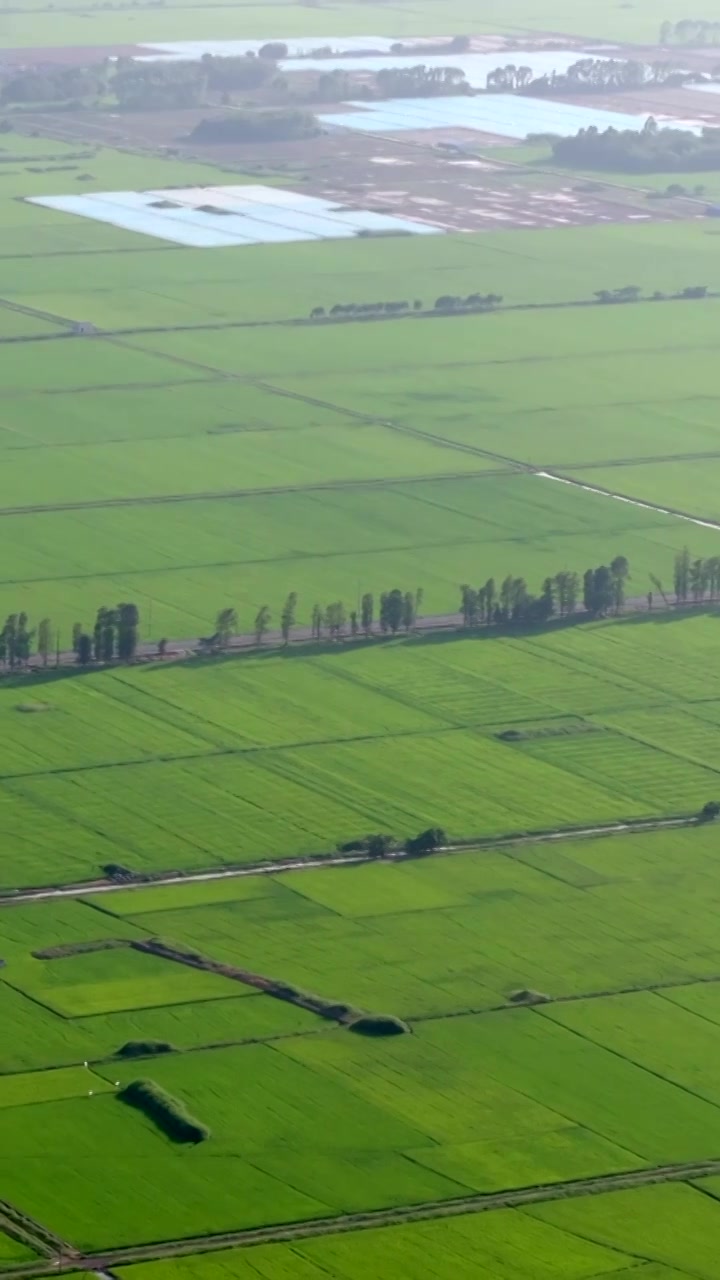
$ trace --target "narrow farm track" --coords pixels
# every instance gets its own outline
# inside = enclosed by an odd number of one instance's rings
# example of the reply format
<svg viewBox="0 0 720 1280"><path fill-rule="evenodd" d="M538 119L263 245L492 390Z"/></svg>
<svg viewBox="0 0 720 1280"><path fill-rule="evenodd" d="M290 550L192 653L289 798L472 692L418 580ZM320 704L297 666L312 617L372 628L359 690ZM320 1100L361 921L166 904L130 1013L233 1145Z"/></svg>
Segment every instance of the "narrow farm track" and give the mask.
<svg viewBox="0 0 720 1280"><path fill-rule="evenodd" d="M642 500L598 486L589 485L578 479L547 471L537 471L533 472L538 478L553 480L597 495L607 497L643 509L689 522L697 526L716 530L720 530L720 521L705 519L681 510Z"/></svg>
<svg viewBox="0 0 720 1280"><path fill-rule="evenodd" d="M430 477L414 475L396 477L391 479L336 480L300 485L289 485L215 491L201 491L190 493L149 495L137 497L98 499L17 506L0 508L0 518L31 514L184 503L202 501L234 500L253 497L333 491L360 490L377 488L386 489L396 485L417 484L425 480L442 481L461 479L477 479L488 475L505 476L515 474L512 468L500 468L496 470L483 469L477 472L464 471L435 474Z"/></svg>
<svg viewBox="0 0 720 1280"><path fill-rule="evenodd" d="M528 302L502 305L491 310L445 311L428 310L420 312L409 311L398 315L379 314L351 315L340 318L330 317L314 320L309 317L278 317L261 320L239 320L207 321L170 325L140 325L111 328L98 326L95 333L75 336L111 339L118 337L150 336L160 334L282 327L326 329L339 326L366 325L396 322L486 317L509 312L537 312L596 308L599 304L591 299L576 299L565 301ZM30 343L70 336L78 321L0 298L0 307L36 318L41 318L65 327L65 331L45 334L8 335L0 338L0 345L7 343ZM39 257L85 256L84 251L56 251ZM114 250L90 250L89 254L137 252L130 249ZM720 297L720 292L710 291L705 297L693 301L712 301ZM0 255L0 260L8 257L11 261L35 255ZM665 302L686 302L689 300L668 298ZM169 245L164 247L176 250L182 246Z"/></svg>
<svg viewBox="0 0 720 1280"><path fill-rule="evenodd" d="M583 1197L665 1183L689 1182L720 1175L720 1158L679 1164L662 1165L587 1179L538 1185L442 1201L430 1202L206 1236L193 1237L75 1256L60 1255L53 1263L53 1272L64 1270L101 1272L133 1263L234 1248L244 1248L273 1243L293 1242L354 1231L387 1227ZM46 1262L3 1268L3 1276L16 1280L48 1274Z"/></svg>
<svg viewBox="0 0 720 1280"><path fill-rule="evenodd" d="M362 853L282 858L235 866L225 866L197 872L160 874L142 882L87 881L57 886L41 886L0 892L0 907L10 907L18 903L53 899L83 897L133 889L203 882L335 867L355 866L379 861L370 855ZM463 852L498 852L524 846L653 831L696 826L699 821L694 814L587 826L472 840L447 845L424 857L434 857ZM398 853L388 855L384 861L394 863L409 860L413 855Z"/></svg>
<svg viewBox="0 0 720 1280"><path fill-rule="evenodd" d="M40 1255L62 1254L71 1257L77 1256L78 1251L60 1237L23 1211L8 1202L0 1200L0 1229L4 1230L9 1236L30 1247Z"/></svg>

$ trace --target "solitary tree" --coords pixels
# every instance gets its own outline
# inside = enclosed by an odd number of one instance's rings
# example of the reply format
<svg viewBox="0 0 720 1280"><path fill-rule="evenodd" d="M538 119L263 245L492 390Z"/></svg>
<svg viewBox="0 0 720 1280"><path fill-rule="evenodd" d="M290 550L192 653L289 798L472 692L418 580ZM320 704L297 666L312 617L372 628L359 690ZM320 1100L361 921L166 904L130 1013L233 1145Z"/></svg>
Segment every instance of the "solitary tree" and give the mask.
<svg viewBox="0 0 720 1280"><path fill-rule="evenodd" d="M74 622L72 630L72 646L73 650L77 655L78 651L79 638L83 633L83 625L79 622Z"/></svg>
<svg viewBox="0 0 720 1280"><path fill-rule="evenodd" d="M81 632L77 639L77 646L76 650L78 663L83 666L89 665L92 660L93 654L93 642L91 636L86 633Z"/></svg>
<svg viewBox="0 0 720 1280"><path fill-rule="evenodd" d="M383 594L381 598L380 625L383 632L391 631L394 636L402 626L405 606L404 595L400 589L396 588Z"/></svg>
<svg viewBox="0 0 720 1280"><path fill-rule="evenodd" d="M2 632L2 643L3 661L9 664L11 668L15 666L17 658L17 648L18 614L12 614L7 617Z"/></svg>
<svg viewBox="0 0 720 1280"><path fill-rule="evenodd" d="M40 621L38 628L38 652L42 659L43 667L47 666L49 655L52 648L52 632L50 619L45 618Z"/></svg>
<svg viewBox="0 0 720 1280"><path fill-rule="evenodd" d="M234 607L226 607L218 612L215 625L217 641L218 645L224 648L228 646L233 635L237 632L238 624L238 620L237 613Z"/></svg>
<svg viewBox="0 0 720 1280"><path fill-rule="evenodd" d="M281 613L281 632L284 643L288 644L290 639L292 628L295 624L297 604L298 597L296 592L291 592L287 597Z"/></svg>
<svg viewBox="0 0 720 1280"><path fill-rule="evenodd" d="M117 617L116 610L105 609L104 616L101 643L101 656L103 661L108 662L112 662L115 652Z"/></svg>
<svg viewBox="0 0 720 1280"><path fill-rule="evenodd" d="M323 610L317 602L313 607L311 621L311 633L313 639L320 639L322 635L323 623Z"/></svg>
<svg viewBox="0 0 720 1280"><path fill-rule="evenodd" d="M463 626L468 627L474 626L477 620L478 610L478 592L467 584L463 584L460 589L461 595L461 613L463 621Z"/></svg>
<svg viewBox="0 0 720 1280"><path fill-rule="evenodd" d="M264 637L268 630L271 618L271 613L268 605L263 605L258 612L255 618L254 627L256 645L260 646L262 644Z"/></svg>
<svg viewBox="0 0 720 1280"><path fill-rule="evenodd" d="M374 618L374 601L372 593L365 593L362 597L361 604L360 619L361 627L367 639L372 630Z"/></svg>
<svg viewBox="0 0 720 1280"><path fill-rule="evenodd" d="M339 638L343 631L346 623L346 612L345 607L342 601L337 601L328 605L325 611L325 624L331 637L335 639Z"/></svg>
<svg viewBox="0 0 720 1280"><path fill-rule="evenodd" d="M629 563L626 557L621 555L614 558L610 566L615 612L619 613L625 601L625 583L629 576Z"/></svg>
<svg viewBox="0 0 720 1280"><path fill-rule="evenodd" d="M586 610L596 616L601 616L607 613L614 603L616 596L615 585L611 571L608 566L602 565L595 570L589 569L584 576L584 601Z"/></svg>
<svg viewBox="0 0 720 1280"><path fill-rule="evenodd" d="M549 619L554 614L555 604L555 592L556 584L553 578L549 577L544 580L542 594L537 602L537 616L540 621Z"/></svg>
<svg viewBox="0 0 720 1280"><path fill-rule="evenodd" d="M403 597L402 624L407 633L414 627L416 619L416 608L415 595L411 592L406 592Z"/></svg>
<svg viewBox="0 0 720 1280"><path fill-rule="evenodd" d="M23 612L18 616L17 629L15 643L15 652L16 660L22 664L27 664L31 653L32 645L35 634L35 630L28 627L28 615Z"/></svg>
<svg viewBox="0 0 720 1280"><path fill-rule="evenodd" d="M114 611L102 606L97 611L96 620L93 632L93 653L96 661L111 661L114 654L114 634L115 626Z"/></svg>
<svg viewBox="0 0 720 1280"><path fill-rule="evenodd" d="M139 612L136 604L124 602L118 605L116 612L117 626L117 649L119 660L129 662L134 658L137 649L139 621Z"/></svg>

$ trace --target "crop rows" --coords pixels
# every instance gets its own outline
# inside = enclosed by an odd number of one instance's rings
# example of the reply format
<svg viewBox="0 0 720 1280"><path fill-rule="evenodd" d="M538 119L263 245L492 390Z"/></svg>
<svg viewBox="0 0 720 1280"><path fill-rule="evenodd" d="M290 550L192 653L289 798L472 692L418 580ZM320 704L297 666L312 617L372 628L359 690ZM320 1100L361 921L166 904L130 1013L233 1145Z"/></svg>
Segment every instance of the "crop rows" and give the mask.
<svg viewBox="0 0 720 1280"><path fill-rule="evenodd" d="M0 696L2 800L7 841L2 881L10 886L94 877L105 862L120 862L136 870L186 868L332 850L336 843L379 829L404 837L428 826L443 826L456 838L696 811L716 792L717 763L711 737L720 702L720 684L707 660L713 648L714 619L702 617L654 625L652 617L524 638L397 643L315 656L248 658L222 663L95 673L79 681L52 681L30 695L25 685L6 684Z"/></svg>

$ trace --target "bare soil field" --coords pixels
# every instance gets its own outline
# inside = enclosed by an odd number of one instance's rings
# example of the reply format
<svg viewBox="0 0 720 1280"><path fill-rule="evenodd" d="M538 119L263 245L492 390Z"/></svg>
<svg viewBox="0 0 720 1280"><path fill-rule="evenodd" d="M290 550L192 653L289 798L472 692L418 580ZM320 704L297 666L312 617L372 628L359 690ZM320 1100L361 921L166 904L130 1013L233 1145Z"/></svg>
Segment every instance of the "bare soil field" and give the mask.
<svg viewBox="0 0 720 1280"><path fill-rule="evenodd" d="M61 118L40 113L26 118L26 127L74 141L167 152L227 169L230 184L233 171L254 174L265 182L270 174L284 185L341 204L409 217L458 233L517 228L545 228L631 222L670 221L700 216L698 207L681 200L650 206L643 195L628 187L615 187L579 180L571 176L528 172L502 161L466 153L456 131L441 130L412 137L377 136L340 131L308 141L279 142L272 145L201 146L188 141L188 135L207 110L127 114L120 117L64 112ZM473 134L474 146L482 146L482 139Z"/></svg>
<svg viewBox="0 0 720 1280"><path fill-rule="evenodd" d="M630 93L614 93L580 94L557 99L586 107L590 106L607 111L649 113L658 117L674 117L678 120L698 121L713 127L720 127L720 94L706 93L690 88L677 87L650 86ZM720 64L720 50L716 56Z"/></svg>

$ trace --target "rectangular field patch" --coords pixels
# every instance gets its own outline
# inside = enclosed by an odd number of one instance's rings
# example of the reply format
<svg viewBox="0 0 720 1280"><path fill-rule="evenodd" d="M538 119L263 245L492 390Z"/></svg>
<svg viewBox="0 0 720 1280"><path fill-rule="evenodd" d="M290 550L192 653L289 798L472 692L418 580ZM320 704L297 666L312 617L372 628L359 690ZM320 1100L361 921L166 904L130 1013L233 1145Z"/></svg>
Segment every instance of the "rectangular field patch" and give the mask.
<svg viewBox="0 0 720 1280"><path fill-rule="evenodd" d="M181 245L193 247L233 247L256 244L333 239L351 239L357 236L382 235L440 234L442 229L423 223L366 210L337 205L320 198L263 186L212 186L165 190L93 192L81 195L38 196L28 197L30 203L77 215Z"/></svg>

